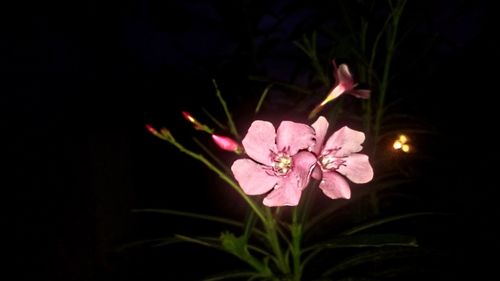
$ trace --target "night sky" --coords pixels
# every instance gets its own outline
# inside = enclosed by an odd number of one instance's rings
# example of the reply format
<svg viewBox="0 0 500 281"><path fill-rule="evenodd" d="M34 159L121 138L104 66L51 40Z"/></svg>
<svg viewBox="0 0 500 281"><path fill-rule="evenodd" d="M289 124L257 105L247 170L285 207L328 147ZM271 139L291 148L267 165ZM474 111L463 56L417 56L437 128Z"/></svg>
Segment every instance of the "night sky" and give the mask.
<svg viewBox="0 0 500 281"><path fill-rule="evenodd" d="M333 45L328 29L346 36L350 34L344 18L366 17L373 26L382 24L387 11L382 7L369 12L362 1L308 1L133 1L71 1L10 4L3 9L0 51L2 128L8 167L2 188L9 191L4 199L15 203L8 215L15 225L4 230L14 234L15 251L15 280L198 280L203 272L211 273L213 261L239 266L233 259L191 246L152 249L147 247L118 252L120 246L134 241L168 236L172 234L205 232L217 236L224 227L163 216L131 213L136 208L167 208L240 218L244 216L240 199L209 171L168 144L153 137L144 128L145 123L169 128L176 138L194 149L193 135L214 149L208 137L196 131L182 118L181 111L188 111L208 122L204 109L222 119L224 114L216 98L211 79L216 80L242 132L257 118L275 121L286 119L304 121L308 111L321 100L326 89L311 79L312 68L308 59L292 42L318 31L318 45L326 65L332 58L355 66L357 62L340 36ZM499 253L497 234L493 229L499 220L498 193L494 168L496 148L494 112L497 77L495 69L498 59L494 9L484 1L414 1L407 4L400 27L402 40L393 59L394 78L387 99L395 104L393 111L409 115L396 123L401 129L408 123L433 132L416 137L417 152L412 159L400 160L404 171L416 174L416 180L390 200L385 210L390 214L421 211L430 211L451 214L446 217L408 223L390 230L416 232L429 247L440 246L444 254L424 265L417 278L456 280L464 270L475 275L474 280L492 270L495 258L483 264L486 255ZM289 82L312 88L320 94L306 100L282 90L271 91L261 113L255 116L253 110L266 84L249 76ZM222 151L219 156L230 164L236 157ZM351 97L345 97L346 104L358 102ZM369 31L369 39L377 35Z"/></svg>

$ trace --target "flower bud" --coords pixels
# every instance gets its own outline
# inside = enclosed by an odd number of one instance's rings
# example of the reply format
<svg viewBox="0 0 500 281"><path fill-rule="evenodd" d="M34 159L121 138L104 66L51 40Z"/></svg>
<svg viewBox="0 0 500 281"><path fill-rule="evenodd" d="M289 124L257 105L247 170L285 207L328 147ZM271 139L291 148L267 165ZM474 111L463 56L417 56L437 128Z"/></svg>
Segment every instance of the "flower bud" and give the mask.
<svg viewBox="0 0 500 281"><path fill-rule="evenodd" d="M230 138L229 137L212 134L212 138L219 148L223 149L223 150L235 152L235 153L239 154L243 151L242 150L239 144L234 140Z"/></svg>

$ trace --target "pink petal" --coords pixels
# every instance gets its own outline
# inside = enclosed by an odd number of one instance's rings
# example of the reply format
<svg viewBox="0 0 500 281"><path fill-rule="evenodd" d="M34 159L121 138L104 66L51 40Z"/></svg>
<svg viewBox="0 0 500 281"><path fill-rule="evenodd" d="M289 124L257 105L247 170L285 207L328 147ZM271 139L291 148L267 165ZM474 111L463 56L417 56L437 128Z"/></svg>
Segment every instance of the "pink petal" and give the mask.
<svg viewBox="0 0 500 281"><path fill-rule="evenodd" d="M370 96L371 91L370 90L356 89L354 90L352 90L348 93L358 98L364 99L368 99Z"/></svg>
<svg viewBox="0 0 500 281"><path fill-rule="evenodd" d="M339 150L333 156L339 157L343 157L359 151L363 148L361 145L364 141L365 137L364 133L359 131L353 130L346 126L344 126L333 134L327 141L323 149L323 153L332 150Z"/></svg>
<svg viewBox="0 0 500 281"><path fill-rule="evenodd" d="M294 206L298 205L301 196L302 190L284 186L285 187L276 187L271 193L264 198L263 204L269 207L288 206Z"/></svg>
<svg viewBox="0 0 500 281"><path fill-rule="evenodd" d="M314 129L307 125L290 121L282 121L280 125L277 130L276 139L277 147L279 151L285 150L286 149L290 155L296 154L299 150L304 149L311 147L315 144L315 138Z"/></svg>
<svg viewBox="0 0 500 281"><path fill-rule="evenodd" d="M352 89L354 84L352 76L347 65L345 64L341 64L338 69L337 72L337 82L339 85L343 85L346 91L348 91Z"/></svg>
<svg viewBox="0 0 500 281"><path fill-rule="evenodd" d="M277 152L275 143L276 137L276 132L274 127L272 123L266 121L256 120L251 125L246 136L245 137L242 142L246 153L253 159L263 164L268 166L272 165L272 161L270 155L270 151Z"/></svg>
<svg viewBox="0 0 500 281"><path fill-rule="evenodd" d="M302 190L308 185L311 173L316 162L316 158L311 152L302 151L292 157L293 163L292 169L290 173L283 177L279 177L277 186L263 201L264 205L269 206L293 206L297 205L300 199Z"/></svg>
<svg viewBox="0 0 500 281"><path fill-rule="evenodd" d="M315 166L312 172L311 177L317 180L321 180L322 178L322 171L319 165L318 165L316 166Z"/></svg>
<svg viewBox="0 0 500 281"><path fill-rule="evenodd" d="M212 133L212 138L213 140L217 145L220 148L227 151L237 152L240 148L239 144L237 142L230 138L225 136L221 136L213 134Z"/></svg>
<svg viewBox="0 0 500 281"><path fill-rule="evenodd" d="M266 167L259 164L249 159L239 159L234 162L231 168L234 176L245 193L249 195L257 195L265 193L272 189L276 185L278 178L273 175L269 175L266 170Z"/></svg>
<svg viewBox="0 0 500 281"><path fill-rule="evenodd" d="M367 155L355 153L345 158L345 166L341 165L337 171L346 176L350 180L355 183L366 183L372 180L374 173L372 168L369 162L369 158Z"/></svg>
<svg viewBox="0 0 500 281"><path fill-rule="evenodd" d="M323 106L331 101L335 99L341 95L347 90L350 90L346 88L343 84L339 84L333 88L329 93L325 99L321 102L319 106Z"/></svg>
<svg viewBox="0 0 500 281"><path fill-rule="evenodd" d="M312 152L313 152L317 155L319 154L322 148L324 141L329 125L329 124L325 117L321 116L310 126L315 130L316 139L316 143L313 147Z"/></svg>
<svg viewBox="0 0 500 281"><path fill-rule="evenodd" d="M332 171L327 172L323 172L323 178L319 186L325 195L333 199L344 198L349 199L351 196L351 191L348 183L344 178L344 177L337 173Z"/></svg>

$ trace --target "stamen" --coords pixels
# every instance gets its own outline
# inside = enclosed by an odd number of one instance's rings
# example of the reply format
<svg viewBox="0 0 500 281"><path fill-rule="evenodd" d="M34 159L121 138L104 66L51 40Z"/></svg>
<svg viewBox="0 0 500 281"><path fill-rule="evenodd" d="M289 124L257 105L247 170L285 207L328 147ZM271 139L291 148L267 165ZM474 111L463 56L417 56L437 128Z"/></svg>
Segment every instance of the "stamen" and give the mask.
<svg viewBox="0 0 500 281"><path fill-rule="evenodd" d="M330 154L325 154L320 157L318 162L320 163L322 169L325 170L336 170L341 166L346 166L346 161L341 158L346 158L344 157L336 157Z"/></svg>
<svg viewBox="0 0 500 281"><path fill-rule="evenodd" d="M292 168L292 157L291 157L284 153L278 153L280 154L275 154L273 158L272 157L273 165L272 167L275 174L275 175L279 176L283 176L287 175Z"/></svg>

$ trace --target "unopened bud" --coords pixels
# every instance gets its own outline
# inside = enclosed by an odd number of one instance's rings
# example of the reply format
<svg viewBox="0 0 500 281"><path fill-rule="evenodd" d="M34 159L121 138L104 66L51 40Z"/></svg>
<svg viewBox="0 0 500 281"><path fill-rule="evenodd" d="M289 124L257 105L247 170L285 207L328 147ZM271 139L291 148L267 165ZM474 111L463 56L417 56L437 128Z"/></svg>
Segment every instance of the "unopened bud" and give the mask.
<svg viewBox="0 0 500 281"><path fill-rule="evenodd" d="M217 145L219 147L224 150L234 152L238 154L239 154L243 151L242 150L239 144L234 140L230 138L229 137L212 134L212 138Z"/></svg>

